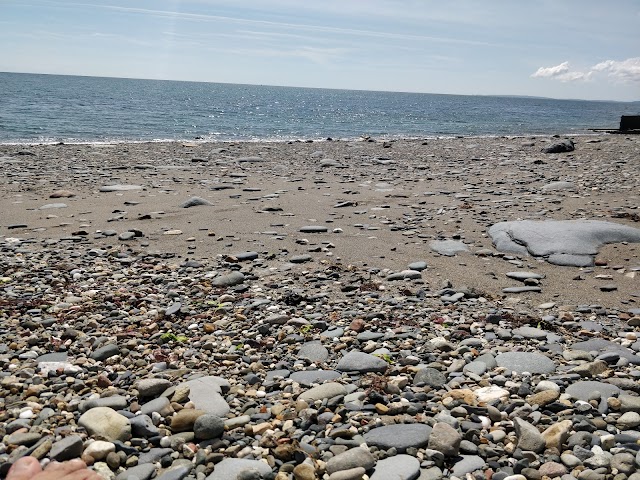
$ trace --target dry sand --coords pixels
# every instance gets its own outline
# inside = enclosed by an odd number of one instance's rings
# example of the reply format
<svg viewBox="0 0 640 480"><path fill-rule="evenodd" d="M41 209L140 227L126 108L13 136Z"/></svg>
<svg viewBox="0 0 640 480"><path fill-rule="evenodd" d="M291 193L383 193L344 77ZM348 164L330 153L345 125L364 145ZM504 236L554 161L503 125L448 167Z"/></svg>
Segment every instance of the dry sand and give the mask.
<svg viewBox="0 0 640 480"><path fill-rule="evenodd" d="M540 149L559 139L538 137L474 138L384 141L340 141L277 143L160 143L89 145L0 145L0 237L47 242L50 248L68 248L79 242L102 248L167 252L183 259L203 260L249 251L286 258L309 253L315 262L334 262L359 267L404 271L409 263L422 260L429 264L422 277L432 291L440 290L447 279L457 288L463 285L515 307L532 308L549 301L561 305L598 305L623 311L640 306L640 244L604 246L597 258L600 266L585 268L553 266L540 259L497 254L486 230L496 222L523 219L598 219L640 228L640 138L619 135L575 137L575 152L545 155ZM520 285L504 275L519 268L544 274L542 293L502 294L502 288ZM460 239L471 251L448 258L431 250L429 242L439 239ZM133 228L144 235L124 242L116 236L105 237L99 233L112 230L120 234ZM99 192L100 187L115 184L140 185L143 189L120 192ZM544 191L543 186L556 181L572 181L574 190ZM181 208L180 204L194 195L210 201L212 205ZM300 233L301 226L326 225L328 233ZM49 198L58 189L75 193L71 198ZM613 284L618 290L602 292L602 284ZM67 207L41 209L47 204L64 203Z"/></svg>

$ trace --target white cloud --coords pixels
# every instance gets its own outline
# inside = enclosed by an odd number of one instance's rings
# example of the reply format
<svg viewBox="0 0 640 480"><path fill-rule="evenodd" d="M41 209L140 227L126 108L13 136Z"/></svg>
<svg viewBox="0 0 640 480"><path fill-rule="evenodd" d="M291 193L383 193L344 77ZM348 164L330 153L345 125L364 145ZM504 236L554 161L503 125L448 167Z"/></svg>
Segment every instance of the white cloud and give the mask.
<svg viewBox="0 0 640 480"><path fill-rule="evenodd" d="M537 78L550 78L559 80L563 82L581 81L585 81L590 79L592 72L570 71L569 62L566 61L558 65L550 67L541 67L530 77Z"/></svg>
<svg viewBox="0 0 640 480"><path fill-rule="evenodd" d="M636 82L640 82L640 57L636 57L621 61L609 60L599 63L592 67L592 71L607 73L610 78L623 83Z"/></svg>
<svg viewBox="0 0 640 480"><path fill-rule="evenodd" d="M551 67L540 67L535 73L531 75L534 78L552 78L564 74L569 71L569 62L565 61L559 65Z"/></svg>
<svg viewBox="0 0 640 480"><path fill-rule="evenodd" d="M591 67L587 72L577 71L571 71L568 60L556 66L548 67L541 67L530 76L533 78L547 78L559 80L563 82L584 81L591 80L595 75L602 74L607 74L608 77L616 82L623 83L640 82L640 57L634 57L622 61L608 60L599 63Z"/></svg>

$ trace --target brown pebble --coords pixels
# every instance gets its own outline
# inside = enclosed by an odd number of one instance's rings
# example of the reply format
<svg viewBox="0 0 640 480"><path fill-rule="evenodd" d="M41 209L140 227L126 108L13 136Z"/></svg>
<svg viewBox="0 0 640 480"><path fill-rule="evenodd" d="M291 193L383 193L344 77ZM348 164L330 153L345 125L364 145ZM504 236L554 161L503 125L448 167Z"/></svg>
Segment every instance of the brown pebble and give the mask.
<svg viewBox="0 0 640 480"><path fill-rule="evenodd" d="M363 319L361 318L355 318L351 323L349 328L354 331L357 332L361 332L365 327L365 323Z"/></svg>
<svg viewBox="0 0 640 480"><path fill-rule="evenodd" d="M609 407L613 410L619 410L621 406L621 401L617 398L611 397L607 399L607 403Z"/></svg>
<svg viewBox="0 0 640 480"><path fill-rule="evenodd" d="M305 463L301 463L294 468L293 472L295 480L314 480L317 478L315 474L315 470L313 466Z"/></svg>
<svg viewBox="0 0 640 480"><path fill-rule="evenodd" d="M112 385L112 382L104 375L99 375L97 378L97 386L101 388L106 388Z"/></svg>
<svg viewBox="0 0 640 480"><path fill-rule="evenodd" d="M560 393L554 390L546 390L535 394L527 398L527 402L531 405L535 405L544 406L549 404L553 402L559 398Z"/></svg>
<svg viewBox="0 0 640 480"><path fill-rule="evenodd" d="M201 410L189 409L183 409L176 413L171 419L171 428L172 432L192 431L195 422L197 418L207 413Z"/></svg>
<svg viewBox="0 0 640 480"><path fill-rule="evenodd" d="M106 460L106 462L109 467L113 470L117 469L120 465L120 461L121 459L119 455L115 452L111 452L107 455Z"/></svg>
<svg viewBox="0 0 640 480"><path fill-rule="evenodd" d="M286 462L292 460L294 456L296 449L293 445L286 443L288 444L282 444L277 446L274 451L274 456L278 459Z"/></svg>
<svg viewBox="0 0 640 480"><path fill-rule="evenodd" d="M47 440L41 444L36 448L35 448L31 454L31 456L36 457L34 458L40 459L44 458L49 452L52 446L52 442L51 440Z"/></svg>

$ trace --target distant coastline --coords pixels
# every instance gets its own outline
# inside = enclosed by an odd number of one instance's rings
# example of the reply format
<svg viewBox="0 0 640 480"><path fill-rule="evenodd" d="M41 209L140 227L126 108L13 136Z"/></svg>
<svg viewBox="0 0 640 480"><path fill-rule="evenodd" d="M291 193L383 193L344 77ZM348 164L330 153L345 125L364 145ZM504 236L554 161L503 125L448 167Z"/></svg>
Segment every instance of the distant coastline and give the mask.
<svg viewBox="0 0 640 480"><path fill-rule="evenodd" d="M604 102L630 104L640 104L640 98L636 100L614 100L598 99L566 98L530 95L514 94L473 94L438 92L406 91L400 90L376 90L345 88L292 85L281 85L246 83L235 83L214 81L196 80L168 79L160 79L137 77L124 77L69 74L38 72L24 72L0 71L0 75L4 74L19 75L35 75L65 77L90 78L99 79L128 80L136 80L166 82L191 83L200 84L229 85L237 85L255 87L284 88L289 88L315 90L328 90L352 92L390 93L407 94L417 94L451 96L482 97L533 99L545 100L597 102Z"/></svg>

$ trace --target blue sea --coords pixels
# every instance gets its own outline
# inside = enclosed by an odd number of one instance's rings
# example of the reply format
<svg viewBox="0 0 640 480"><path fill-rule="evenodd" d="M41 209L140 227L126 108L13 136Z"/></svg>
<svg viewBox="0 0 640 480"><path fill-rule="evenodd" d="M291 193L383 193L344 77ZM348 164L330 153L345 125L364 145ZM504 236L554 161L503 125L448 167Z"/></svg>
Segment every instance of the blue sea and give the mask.
<svg viewBox="0 0 640 480"><path fill-rule="evenodd" d="M0 143L113 142L184 140L219 141L273 141L335 139L352 139L368 136L379 138L420 138L452 136L481 136L559 134L586 134L592 128L617 128L621 114L640 114L640 102L626 103L501 96L471 96L322 89L92 77L7 73L0 73Z"/></svg>

